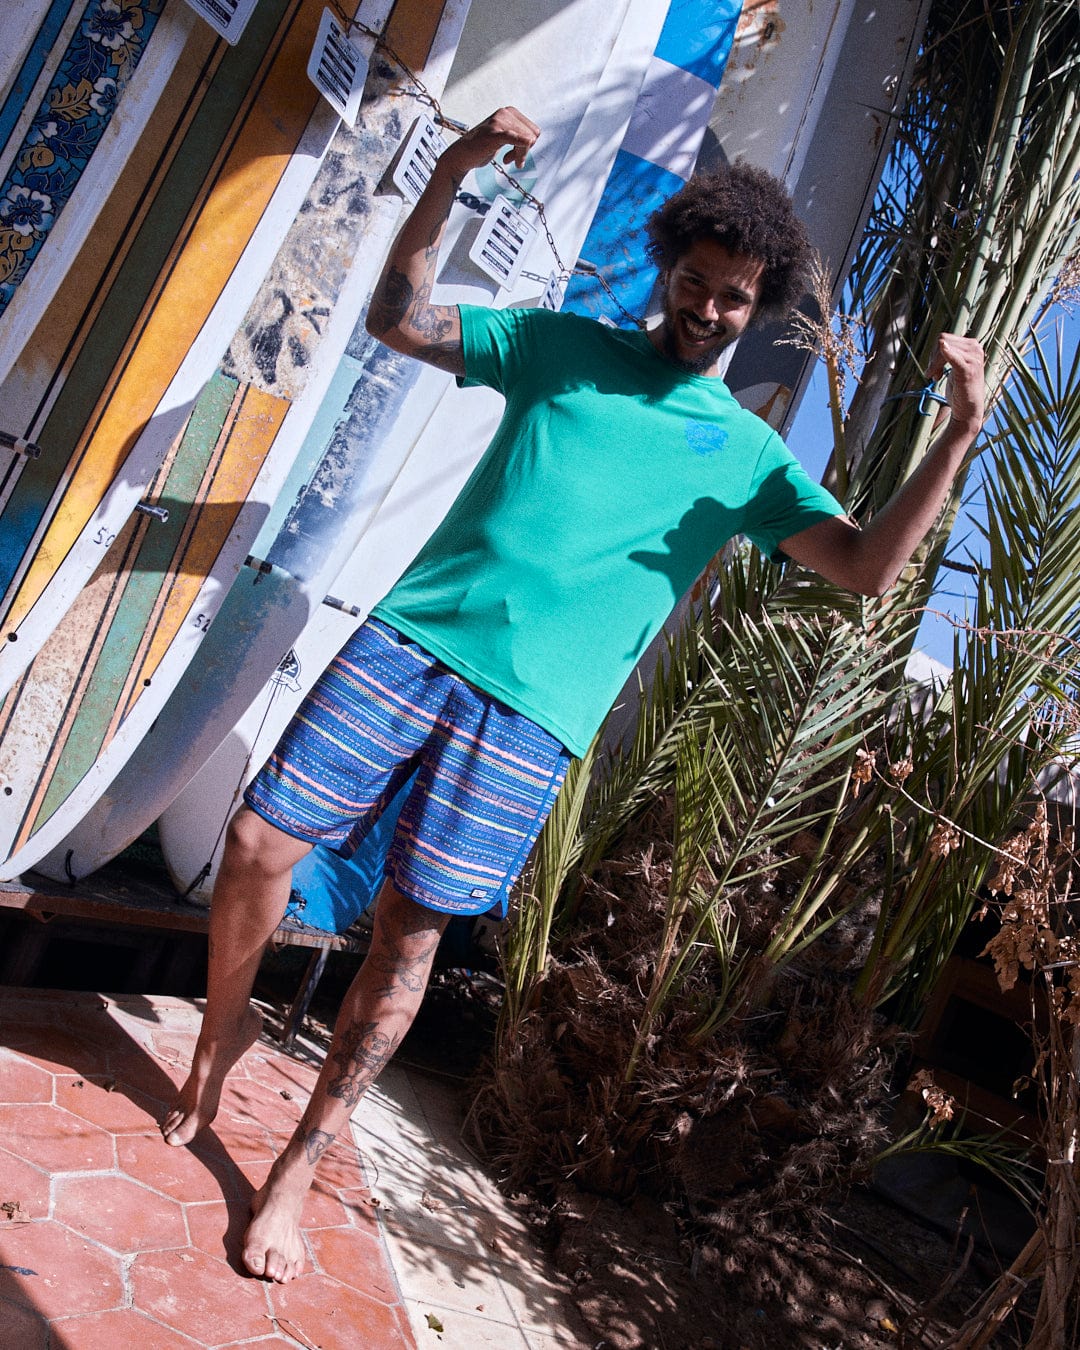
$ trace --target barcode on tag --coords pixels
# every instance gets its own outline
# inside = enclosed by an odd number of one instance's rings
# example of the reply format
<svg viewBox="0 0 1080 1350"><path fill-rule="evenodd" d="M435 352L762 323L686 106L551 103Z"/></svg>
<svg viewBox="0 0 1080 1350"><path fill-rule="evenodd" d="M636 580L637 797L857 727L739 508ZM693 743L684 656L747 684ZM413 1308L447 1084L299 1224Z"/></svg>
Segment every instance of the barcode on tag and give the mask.
<svg viewBox="0 0 1080 1350"><path fill-rule="evenodd" d="M437 160L447 147L445 140L433 122L422 115L417 120L404 143L391 176L392 181L407 202L415 204L431 177Z"/></svg>
<svg viewBox="0 0 1080 1350"><path fill-rule="evenodd" d="M539 302L539 307L557 312L561 307L568 280L565 272L553 271L550 276L547 285Z"/></svg>
<svg viewBox="0 0 1080 1350"><path fill-rule="evenodd" d="M349 127L355 126L368 66L364 57L339 24L330 9L325 8L307 69L308 77Z"/></svg>
<svg viewBox="0 0 1080 1350"><path fill-rule="evenodd" d="M258 0L187 0L188 5L207 22L222 37L232 45L237 44Z"/></svg>
<svg viewBox="0 0 1080 1350"><path fill-rule="evenodd" d="M516 281L536 232L536 227L505 198L498 198L484 218L483 225L469 252L470 258L488 275L503 287L512 287Z"/></svg>

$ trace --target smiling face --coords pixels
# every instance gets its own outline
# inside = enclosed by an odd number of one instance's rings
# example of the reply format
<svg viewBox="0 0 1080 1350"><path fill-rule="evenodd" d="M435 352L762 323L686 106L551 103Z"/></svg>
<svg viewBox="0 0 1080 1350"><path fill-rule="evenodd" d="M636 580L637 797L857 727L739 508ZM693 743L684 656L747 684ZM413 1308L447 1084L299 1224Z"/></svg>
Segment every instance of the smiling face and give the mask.
<svg viewBox="0 0 1080 1350"><path fill-rule="evenodd" d="M662 323L648 332L657 351L684 371L701 375L715 375L720 353L751 325L760 295L765 263L748 255L732 252L709 237L695 239L688 250L661 277L663 300Z"/></svg>

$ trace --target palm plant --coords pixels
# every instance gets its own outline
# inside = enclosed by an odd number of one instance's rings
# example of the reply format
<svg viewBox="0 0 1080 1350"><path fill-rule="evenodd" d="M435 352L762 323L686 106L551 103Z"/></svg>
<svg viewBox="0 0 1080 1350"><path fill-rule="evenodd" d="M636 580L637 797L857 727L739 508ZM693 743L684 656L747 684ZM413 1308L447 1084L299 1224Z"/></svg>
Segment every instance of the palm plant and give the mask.
<svg viewBox="0 0 1080 1350"><path fill-rule="evenodd" d="M938 0L931 8L918 69L874 212L848 278L845 310L861 320L867 361L844 421L846 504L860 518L894 494L926 452L934 423L907 394L923 385L934 340L940 331L969 332L981 338L988 350L987 389L993 402L1016 356L1075 267L1080 236L1080 17L1070 0L1021 0L990 6L979 0ZM964 490L965 476L959 475L942 521L893 599L891 612L927 603ZM835 464L826 481L838 482Z"/></svg>
<svg viewBox="0 0 1080 1350"><path fill-rule="evenodd" d="M1013 380L1001 392L991 437L995 471L986 480L987 519L981 530L985 560L973 562L978 582L972 626L965 642L956 633L952 680L927 718L910 715L893 731L893 757L908 756L913 767L897 804L898 788L883 782L882 793L906 825L902 836L891 836L893 886L881 911L874 947L858 983L861 995L876 1002L903 988L898 1015L908 1023L916 1019L974 906L980 886L996 862L995 847L1050 775L1064 776L1073 737L1080 656L1080 351L1067 364L1060 342L1052 354L1037 340L1027 363L1017 363Z"/></svg>
<svg viewBox="0 0 1080 1350"><path fill-rule="evenodd" d="M777 1018L778 991L800 985L825 1000L850 980L865 1022L848 1034L854 1045L884 1002L903 1024L914 1024L1023 805L1059 764L1073 726L1080 619L1080 365L1030 336L1060 280L1075 264L1080 225L1080 119L1075 116L1080 20L1072 0L1030 0L986 7L980 0L936 0L905 126L848 289L849 316L863 319L869 346L859 385L847 410L836 409L842 458L833 475L853 513L864 518L908 476L928 447L932 426L906 392L921 386L932 343L941 330L976 332L989 347L988 386L996 407L982 548L960 564L978 579L973 625L956 636L953 680L930 701L901 677L963 496L963 475L934 535L889 602L853 600L794 568L780 569L747 549L728 551L711 583L709 604L690 612L662 655L631 736L580 765L544 832L507 947L508 995L495 1053L504 1132L549 1132L553 1143L532 1141L562 1177L582 1170L584 1140L607 1178L633 1176L630 1159L650 1129L655 1148L672 1143L676 1113L706 1115L738 1079L735 1050L749 1024ZM856 915L870 935L823 991L813 977L815 954ZM631 878L616 855L636 829L650 835ZM618 963L593 943L601 894L600 927L626 935ZM552 1045L572 1040L588 1020L576 1067ZM541 1109L524 1083L542 1059ZM851 1071L884 1088L855 1053ZM673 1067L679 1059L693 1066L693 1091Z"/></svg>

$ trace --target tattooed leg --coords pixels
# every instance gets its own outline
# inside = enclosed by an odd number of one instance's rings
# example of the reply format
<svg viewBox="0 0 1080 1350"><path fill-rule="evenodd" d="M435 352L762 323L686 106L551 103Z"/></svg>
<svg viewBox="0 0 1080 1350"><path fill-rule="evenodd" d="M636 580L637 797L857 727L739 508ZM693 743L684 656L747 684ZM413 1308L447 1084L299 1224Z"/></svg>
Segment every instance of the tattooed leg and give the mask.
<svg viewBox="0 0 1080 1350"><path fill-rule="evenodd" d="M314 1177L316 1164L347 1122L361 1097L394 1053L411 1024L423 998L439 939L449 917L411 902L386 883L377 902L371 948L343 1002L328 1055L300 1124L252 1203L253 1218L245 1237L244 1262L250 1272L282 1283L299 1275L305 1260L299 1223L304 1199Z"/></svg>

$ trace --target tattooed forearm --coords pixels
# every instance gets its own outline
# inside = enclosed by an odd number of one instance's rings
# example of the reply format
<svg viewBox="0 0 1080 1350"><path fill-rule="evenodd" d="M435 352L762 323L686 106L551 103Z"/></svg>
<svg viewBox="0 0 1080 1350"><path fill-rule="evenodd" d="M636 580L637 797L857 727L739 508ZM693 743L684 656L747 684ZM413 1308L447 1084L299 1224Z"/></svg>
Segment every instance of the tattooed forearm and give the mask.
<svg viewBox="0 0 1080 1350"><path fill-rule="evenodd" d="M313 1128L304 1133L303 1139L306 1159L309 1165L313 1166L333 1142L335 1135Z"/></svg>
<svg viewBox="0 0 1080 1350"><path fill-rule="evenodd" d="M340 1048L333 1056L334 1062L340 1066L341 1072L327 1085L327 1095L345 1101L350 1108L356 1105L367 1088L392 1056L398 1045L398 1038L392 1038L377 1030L378 1022L369 1022L362 1025L354 1025L346 1029L341 1037Z"/></svg>

